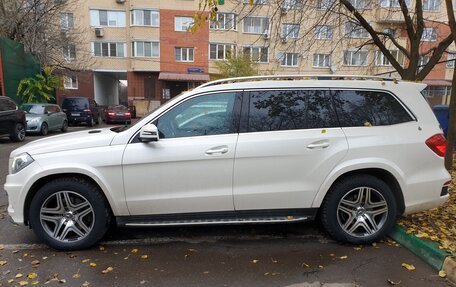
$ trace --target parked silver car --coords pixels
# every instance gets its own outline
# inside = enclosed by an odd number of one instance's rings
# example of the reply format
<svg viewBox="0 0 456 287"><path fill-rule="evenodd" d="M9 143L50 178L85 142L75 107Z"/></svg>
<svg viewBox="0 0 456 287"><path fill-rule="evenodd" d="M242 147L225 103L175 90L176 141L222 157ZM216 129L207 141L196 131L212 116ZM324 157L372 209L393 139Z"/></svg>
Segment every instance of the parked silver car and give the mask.
<svg viewBox="0 0 456 287"><path fill-rule="evenodd" d="M26 132L31 133L39 133L42 135L46 135L48 131L59 130L66 132L68 126L68 122L66 114L62 111L58 105L52 104L25 104L21 107L26 113L27 125Z"/></svg>

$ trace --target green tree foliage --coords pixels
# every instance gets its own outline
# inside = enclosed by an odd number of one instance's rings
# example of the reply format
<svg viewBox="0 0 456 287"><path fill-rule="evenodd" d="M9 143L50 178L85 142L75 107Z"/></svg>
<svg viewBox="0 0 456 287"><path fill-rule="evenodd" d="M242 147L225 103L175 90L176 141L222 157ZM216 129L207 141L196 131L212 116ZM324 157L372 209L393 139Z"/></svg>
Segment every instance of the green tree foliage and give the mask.
<svg viewBox="0 0 456 287"><path fill-rule="evenodd" d="M258 71L257 64L252 61L250 57L242 54L235 56L223 61L217 61L215 64L218 69L220 73L221 78L242 77L247 76L253 76L258 75Z"/></svg>
<svg viewBox="0 0 456 287"><path fill-rule="evenodd" d="M57 76L53 74L53 69L49 67L45 67L42 74L38 74L33 77L26 78L21 80L18 87L17 94L23 103L45 103L49 102L54 99L54 89L63 89L61 77Z"/></svg>

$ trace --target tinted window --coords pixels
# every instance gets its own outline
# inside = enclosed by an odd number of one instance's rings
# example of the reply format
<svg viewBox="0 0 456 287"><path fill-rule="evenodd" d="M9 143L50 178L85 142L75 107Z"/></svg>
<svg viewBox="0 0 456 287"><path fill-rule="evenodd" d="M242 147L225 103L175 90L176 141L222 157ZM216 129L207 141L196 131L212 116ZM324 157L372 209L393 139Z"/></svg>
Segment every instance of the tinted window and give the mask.
<svg viewBox="0 0 456 287"><path fill-rule="evenodd" d="M280 91L256 91L250 93L248 131L253 132L283 130L306 129L334 127L337 126L337 119L330 98L329 91L313 90L300 90L290 91L282 90Z"/></svg>
<svg viewBox="0 0 456 287"><path fill-rule="evenodd" d="M157 124L160 138L172 138L210 135L227 134L233 132L233 111L236 93L224 93L201 96L188 100L178 105L166 113L158 119Z"/></svg>
<svg viewBox="0 0 456 287"><path fill-rule="evenodd" d="M7 111L16 110L16 106L14 102L7 98L1 98L0 101L0 111Z"/></svg>
<svg viewBox="0 0 456 287"><path fill-rule="evenodd" d="M67 109L87 109L89 108L88 104L88 99L84 98L65 98L64 103L63 101L62 107L66 108Z"/></svg>
<svg viewBox="0 0 456 287"><path fill-rule="evenodd" d="M369 91L333 91L334 95L334 100L340 121L342 126L376 126L389 125L411 121L414 120L404 108L393 96L385 92Z"/></svg>

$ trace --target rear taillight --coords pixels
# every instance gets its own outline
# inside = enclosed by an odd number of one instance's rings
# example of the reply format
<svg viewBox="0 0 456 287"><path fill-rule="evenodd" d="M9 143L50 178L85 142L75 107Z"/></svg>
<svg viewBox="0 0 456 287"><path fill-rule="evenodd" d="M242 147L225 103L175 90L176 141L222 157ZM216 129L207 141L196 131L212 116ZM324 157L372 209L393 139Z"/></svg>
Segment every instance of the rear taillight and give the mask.
<svg viewBox="0 0 456 287"><path fill-rule="evenodd" d="M125 115L126 116L131 116L131 113L130 112L126 112Z"/></svg>
<svg viewBox="0 0 456 287"><path fill-rule="evenodd" d="M446 140L443 134L437 134L433 136L426 140L426 145L439 156L443 157L445 155L446 149Z"/></svg>
<svg viewBox="0 0 456 287"><path fill-rule="evenodd" d="M90 109L86 109L82 111L90 113L92 111Z"/></svg>
<svg viewBox="0 0 456 287"><path fill-rule="evenodd" d="M110 116L114 116L116 114L113 112L108 112L109 117Z"/></svg>

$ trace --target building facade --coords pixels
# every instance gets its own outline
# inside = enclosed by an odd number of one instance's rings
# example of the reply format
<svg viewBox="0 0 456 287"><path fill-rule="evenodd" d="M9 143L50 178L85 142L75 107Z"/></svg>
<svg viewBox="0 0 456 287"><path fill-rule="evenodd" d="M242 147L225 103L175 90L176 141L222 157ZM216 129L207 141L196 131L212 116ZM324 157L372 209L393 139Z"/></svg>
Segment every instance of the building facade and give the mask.
<svg viewBox="0 0 456 287"><path fill-rule="evenodd" d="M304 8L301 0L255 0L252 6L249 0L233 0L219 1L218 10L214 20L201 22L193 32L188 30L194 23L193 17L199 10L199 0L80 0L76 10L62 12L61 29L85 31L79 44L63 48L63 56L70 61L78 62L80 53L89 53L91 60L85 70L65 75L65 90L58 93L58 103L64 95L72 95L92 97L101 105L138 103L142 101L162 102L211 78L219 73L215 63L237 54L247 56L257 63L260 73L275 74L328 74L395 75L389 62L377 49L362 44L369 40L369 34L349 21L342 21L337 17L329 17L325 22L321 22L330 2L323 0L316 0L313 9ZM373 5L371 1L353 0L353 6L363 10L375 28L393 34L397 42L408 45L400 12L390 8L397 7L397 0L380 0ZM430 85L426 93L432 105L447 103L455 61L445 61L453 59L456 48L452 47L424 81ZM441 23L446 16L444 1L439 0L426 0L425 4L426 32L422 39L422 51L432 49L439 40L447 36L449 32L447 25ZM391 45L392 52L401 64L407 65L405 56ZM429 60L422 56L421 63Z"/></svg>

